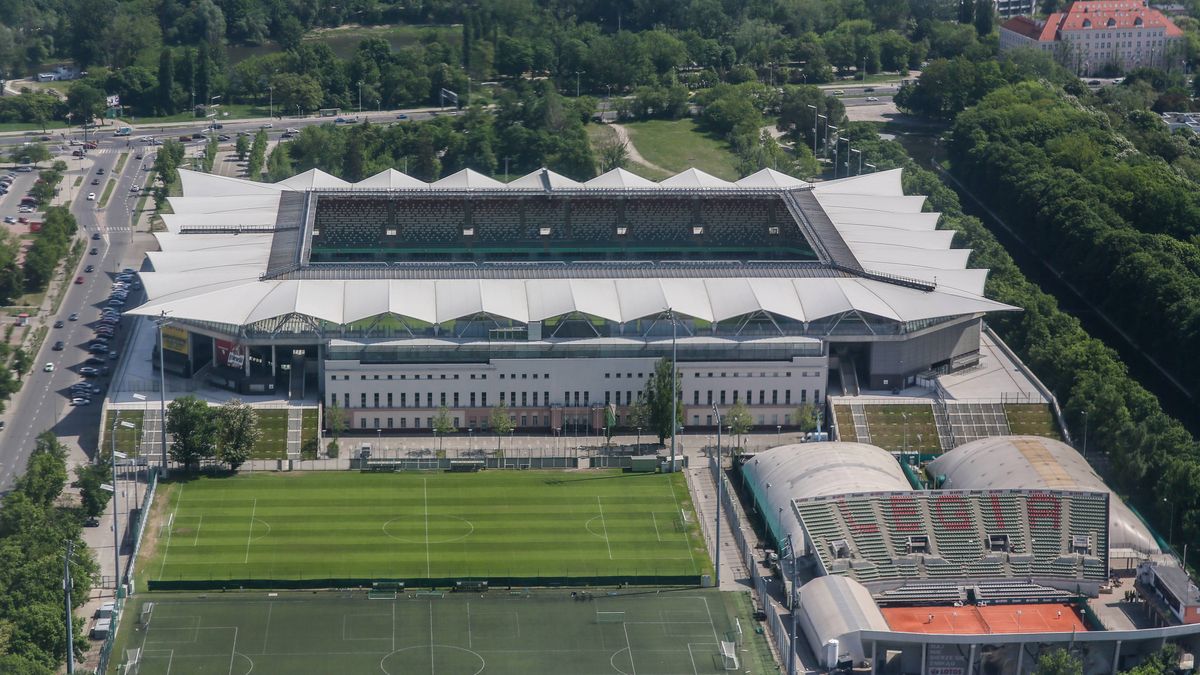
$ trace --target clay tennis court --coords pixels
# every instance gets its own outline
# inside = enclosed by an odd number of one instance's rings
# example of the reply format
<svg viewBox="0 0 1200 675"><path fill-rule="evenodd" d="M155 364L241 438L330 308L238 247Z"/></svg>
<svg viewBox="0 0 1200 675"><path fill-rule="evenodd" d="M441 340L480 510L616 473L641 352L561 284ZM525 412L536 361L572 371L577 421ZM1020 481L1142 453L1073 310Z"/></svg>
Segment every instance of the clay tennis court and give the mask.
<svg viewBox="0 0 1200 675"><path fill-rule="evenodd" d="M947 607L926 606L922 607L885 607L880 610L893 631L903 632L938 634L983 634L1081 632L1087 630L1071 606L1064 604L1027 604L1023 605L1007 605Z"/></svg>

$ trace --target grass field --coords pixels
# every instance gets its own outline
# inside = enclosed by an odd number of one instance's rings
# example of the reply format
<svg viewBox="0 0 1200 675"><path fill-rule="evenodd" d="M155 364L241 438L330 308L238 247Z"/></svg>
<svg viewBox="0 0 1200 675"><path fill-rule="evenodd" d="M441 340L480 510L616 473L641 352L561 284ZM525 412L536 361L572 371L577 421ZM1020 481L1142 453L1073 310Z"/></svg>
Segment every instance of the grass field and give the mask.
<svg viewBox="0 0 1200 675"><path fill-rule="evenodd" d="M588 124L586 128L593 151L597 153L602 144L611 142L617 134L610 126L602 124ZM671 176L671 172L661 171L643 164L630 161L624 167L629 171L644 178L655 181L659 181Z"/></svg>
<svg viewBox="0 0 1200 675"><path fill-rule="evenodd" d="M287 409L257 409L261 433L259 441L251 453L252 459L287 459ZM116 436L116 444L117 450L131 456L139 455L138 440L142 435L143 411L123 409L120 412L120 419L134 424L135 428L131 429L118 426ZM317 409L303 410L301 434L302 457L311 459L316 457L317 435ZM106 413L102 431L101 443L105 453L110 447L111 440L107 434L111 432L116 411L109 409Z"/></svg>
<svg viewBox="0 0 1200 675"><path fill-rule="evenodd" d="M161 486L149 525L148 538L137 568L139 581L180 580L431 579L697 575L711 571L683 476L592 471L494 471L475 474L428 473L368 474L349 472L314 472L290 474L247 474L224 478L200 478Z"/></svg>
<svg viewBox="0 0 1200 675"><path fill-rule="evenodd" d="M736 159L724 141L701 131L692 119L673 120L655 120L625 124L633 144L647 161L661 167L675 172L682 171L693 166L720 178L733 181L741 178L736 169Z"/></svg>
<svg viewBox="0 0 1200 675"><path fill-rule="evenodd" d="M306 594L231 594L204 599L173 594L139 594L128 604L109 673L126 660L132 648L141 651L136 675L195 673L321 673L447 674L466 675L485 673L521 675L584 673L699 675L725 672L719 653L719 641L736 641L741 673L777 673L770 661L762 662L763 637L755 633L753 622L739 611L737 594L695 589L668 589L616 594L595 592L593 600L574 600L567 591L525 592L492 589L489 593L407 594L370 600L366 592ZM144 626L137 623L145 603L153 603Z"/></svg>
<svg viewBox="0 0 1200 675"><path fill-rule="evenodd" d="M864 407L871 444L889 451L898 452L905 451L938 454L941 450L931 405L868 405Z"/></svg>
<svg viewBox="0 0 1200 675"><path fill-rule="evenodd" d="M1005 404L1004 409L1011 432L1015 435L1036 435L1061 440L1061 437L1048 404Z"/></svg>
<svg viewBox="0 0 1200 675"><path fill-rule="evenodd" d="M838 429L839 441L852 442L857 442L858 440L854 425L851 411L849 406L845 405L833 405L833 413L837 421Z"/></svg>

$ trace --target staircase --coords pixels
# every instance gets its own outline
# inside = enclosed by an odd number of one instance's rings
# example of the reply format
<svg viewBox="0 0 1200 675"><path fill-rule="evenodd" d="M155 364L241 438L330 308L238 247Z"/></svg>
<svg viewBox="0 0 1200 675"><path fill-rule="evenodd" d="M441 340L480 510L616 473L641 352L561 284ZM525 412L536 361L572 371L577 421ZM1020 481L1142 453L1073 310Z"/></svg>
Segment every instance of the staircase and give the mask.
<svg viewBox="0 0 1200 675"><path fill-rule="evenodd" d="M853 357L842 353L839 357L839 372L842 384L844 396L860 396L860 389Z"/></svg>
<svg viewBox="0 0 1200 675"><path fill-rule="evenodd" d="M286 446L288 459L299 459L301 456L301 452L303 409L298 407L292 407L288 409L288 422Z"/></svg>
<svg viewBox="0 0 1200 675"><path fill-rule="evenodd" d="M852 421L854 428L857 442L867 444L871 444L870 434L864 407L862 404L858 404L852 403L850 406Z"/></svg>

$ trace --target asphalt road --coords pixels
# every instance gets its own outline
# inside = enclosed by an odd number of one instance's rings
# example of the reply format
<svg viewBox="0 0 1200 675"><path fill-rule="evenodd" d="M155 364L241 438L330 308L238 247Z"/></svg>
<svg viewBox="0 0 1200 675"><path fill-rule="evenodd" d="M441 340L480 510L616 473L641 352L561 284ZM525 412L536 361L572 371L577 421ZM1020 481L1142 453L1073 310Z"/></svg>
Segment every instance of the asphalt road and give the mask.
<svg viewBox="0 0 1200 675"><path fill-rule="evenodd" d="M71 207L86 240L87 249L98 248L97 255L84 254L77 270L68 270L65 281L70 285L58 314L47 318L47 326L57 319L64 320L64 328L51 329L21 390L8 406L6 430L0 432L0 490L9 490L15 476L22 472L39 433L48 429L67 441L76 436L80 445L90 453L95 447L103 393L94 397L91 405L71 407L66 393L69 386L84 379L77 371L88 357L86 345L94 336L93 329L110 292L112 281L131 243L130 218L125 196L133 183L142 184L145 174L131 153L120 176L113 176L112 171L124 146L107 139L100 149L110 148L112 152L96 152L90 159L93 163L77 190L72 185L83 163L71 160L71 171L64 180L63 189L74 192ZM93 190L99 198L109 177L118 181L107 208L100 210L98 201L90 202L82 197ZM0 200L0 214L5 215L15 211L23 190L18 188ZM128 327L124 325L117 333L116 350L124 348L122 338ZM57 339L65 342L64 351L54 351L50 348ZM109 377L89 378L107 389ZM135 306L140 300L132 293L126 306ZM101 177L101 185L90 186L92 177ZM83 276L85 284L72 284L75 276ZM79 321L66 320L71 313L79 313ZM82 271L88 264L96 266L91 274ZM53 372L44 371L46 363L53 364ZM105 176L95 175L98 168L104 168ZM92 241L92 233L100 233L100 240ZM118 361L109 360L111 369Z"/></svg>

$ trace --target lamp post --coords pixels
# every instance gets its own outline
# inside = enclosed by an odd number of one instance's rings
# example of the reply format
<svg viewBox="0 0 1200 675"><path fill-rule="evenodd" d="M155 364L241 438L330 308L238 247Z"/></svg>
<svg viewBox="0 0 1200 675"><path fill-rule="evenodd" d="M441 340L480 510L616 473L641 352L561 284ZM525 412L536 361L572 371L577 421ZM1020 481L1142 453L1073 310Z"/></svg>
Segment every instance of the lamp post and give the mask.
<svg viewBox="0 0 1200 675"><path fill-rule="evenodd" d="M781 425L777 425L777 444L781 444Z"/></svg>
<svg viewBox="0 0 1200 675"><path fill-rule="evenodd" d="M574 73L576 76L576 98L580 97L580 78L581 70L575 70Z"/></svg>
<svg viewBox="0 0 1200 675"><path fill-rule="evenodd" d="M637 432L637 444L636 446L638 450L639 453L640 451L640 440L641 432L642 428L639 426L636 428Z"/></svg>
<svg viewBox="0 0 1200 675"><path fill-rule="evenodd" d="M858 149L852 149L851 153L858 153L858 172L854 175L861 175L862 171L863 162L862 151ZM848 169L847 173L849 173L849 165Z"/></svg>
<svg viewBox="0 0 1200 675"><path fill-rule="evenodd" d="M671 371L672 383L672 390L671 423L672 427L671 440L670 472L674 473L676 465L676 438L678 429L677 402L678 404L677 385L677 323L674 310L667 310L670 312L672 324L672 367Z"/></svg>
<svg viewBox="0 0 1200 675"><path fill-rule="evenodd" d="M114 417L114 421L110 432L111 442L111 449L110 453L112 482L111 490L113 495L113 517L115 577L114 582L114 597L119 596L121 571L120 558L119 498L117 491L117 482L116 461L118 456L123 459L127 456L116 451L116 430L118 426L125 428L134 428L133 424L127 421L120 420L119 411Z"/></svg>
<svg viewBox="0 0 1200 675"><path fill-rule="evenodd" d="M1088 421L1088 411L1084 410L1082 413L1084 429L1083 430L1083 448L1082 453L1085 460L1087 456L1087 443Z"/></svg>
<svg viewBox="0 0 1200 675"><path fill-rule="evenodd" d="M164 479L168 474L167 434L166 429L165 390L164 341L163 334L164 328L171 323L167 318L165 309L156 322L159 332L159 360L160 382L160 405L161 449L162 470Z"/></svg>
<svg viewBox="0 0 1200 675"><path fill-rule="evenodd" d="M805 106L812 110L814 115L813 130L813 152L815 157L817 149L818 117L820 117L817 112L818 109L816 105L809 104Z"/></svg>
<svg viewBox="0 0 1200 675"><path fill-rule="evenodd" d="M363 84L361 80L357 82L358 90L358 112L361 116L362 110L362 86Z"/></svg>
<svg viewBox="0 0 1200 675"><path fill-rule="evenodd" d="M269 93L269 118L274 118L273 111L273 85L268 85Z"/></svg>
<svg viewBox="0 0 1200 675"><path fill-rule="evenodd" d="M723 457L721 447L721 414L714 404L712 408L717 424L717 475L714 477L717 483L717 498L715 528L715 550L714 559L715 585L719 590L721 572L720 563L721 543L720 539L721 525L721 510L723 494Z"/></svg>

